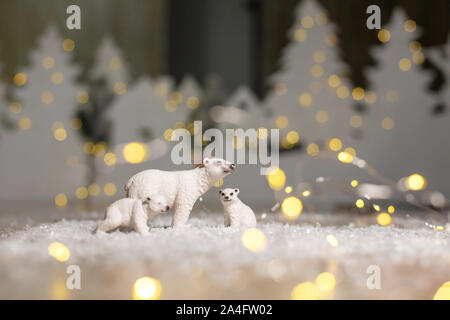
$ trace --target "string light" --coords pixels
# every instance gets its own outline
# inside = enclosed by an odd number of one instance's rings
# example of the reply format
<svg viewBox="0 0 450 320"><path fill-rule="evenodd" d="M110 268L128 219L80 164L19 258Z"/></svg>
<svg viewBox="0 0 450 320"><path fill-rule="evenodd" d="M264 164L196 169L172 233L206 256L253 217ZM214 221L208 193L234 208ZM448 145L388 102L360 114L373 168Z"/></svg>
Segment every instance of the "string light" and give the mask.
<svg viewBox="0 0 450 320"><path fill-rule="evenodd" d="M298 217L301 213L303 209L303 205L301 201L301 200L294 196L290 196L290 197L284 199L281 206L282 212L285 217L290 220L298 218Z"/></svg>

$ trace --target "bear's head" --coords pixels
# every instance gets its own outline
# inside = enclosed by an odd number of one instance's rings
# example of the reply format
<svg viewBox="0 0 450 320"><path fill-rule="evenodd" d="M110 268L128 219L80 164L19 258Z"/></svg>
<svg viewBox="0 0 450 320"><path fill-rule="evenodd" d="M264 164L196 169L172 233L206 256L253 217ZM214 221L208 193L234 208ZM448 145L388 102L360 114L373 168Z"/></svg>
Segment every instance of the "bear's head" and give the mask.
<svg viewBox="0 0 450 320"><path fill-rule="evenodd" d="M170 208L166 201L165 197L164 197L160 195L156 195L154 196L150 196L146 198L143 202L143 204L147 206L152 212L156 213L160 213L168 211Z"/></svg>
<svg viewBox="0 0 450 320"><path fill-rule="evenodd" d="M223 189L219 190L220 198L222 202L231 202L239 198L237 196L239 193L239 189L237 188L225 188L227 189Z"/></svg>
<svg viewBox="0 0 450 320"><path fill-rule="evenodd" d="M223 159L217 158L204 158L203 161L203 165L205 168L208 174L214 181L215 182L228 175L232 173L234 170L236 166L232 163Z"/></svg>

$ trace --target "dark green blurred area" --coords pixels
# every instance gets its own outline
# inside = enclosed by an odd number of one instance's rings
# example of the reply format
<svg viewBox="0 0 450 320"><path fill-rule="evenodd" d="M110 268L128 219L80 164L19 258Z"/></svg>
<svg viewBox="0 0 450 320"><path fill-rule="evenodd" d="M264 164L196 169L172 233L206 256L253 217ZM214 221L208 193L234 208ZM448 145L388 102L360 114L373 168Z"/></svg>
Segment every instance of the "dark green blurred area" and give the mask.
<svg viewBox="0 0 450 320"><path fill-rule="evenodd" d="M11 85L13 76L28 63L29 52L37 46L37 39L49 24L56 24L62 34L75 40L77 45L74 62L82 68L79 80L84 83L88 70L92 67L96 48L106 34L111 34L122 50L133 79L146 75L155 76L168 73L179 80L187 73L193 74L201 83L209 73L219 73L228 89L233 89L237 84L246 83L262 97L267 89L267 77L277 70L282 49L288 42L287 32L294 21L294 10L300 0L155 0L0 0L0 49L1 81ZM446 43L449 29L450 0L319 0L331 20L337 27L340 55L348 66L349 76L355 86L370 87L364 73L364 68L376 63L376 58L370 55L370 47L380 44L375 31L366 29L366 8L373 4L380 5L382 12L382 26L389 22L394 6L401 6L423 31L420 41L424 47L435 46ZM74 3L81 7L82 30L69 31L66 27L66 7ZM439 70L434 70L438 79L431 88L437 91L445 80L439 78ZM431 69L436 68L428 62L423 67Z"/></svg>

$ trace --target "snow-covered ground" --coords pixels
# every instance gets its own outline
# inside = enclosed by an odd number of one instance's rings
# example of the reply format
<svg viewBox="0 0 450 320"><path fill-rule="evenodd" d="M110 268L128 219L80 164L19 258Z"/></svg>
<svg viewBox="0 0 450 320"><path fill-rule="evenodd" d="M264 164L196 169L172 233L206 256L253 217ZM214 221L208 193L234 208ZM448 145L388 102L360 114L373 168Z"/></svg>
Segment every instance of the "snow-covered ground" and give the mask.
<svg viewBox="0 0 450 320"><path fill-rule="evenodd" d="M276 214L268 213L264 219L258 214L258 228L267 236L267 245L262 252L252 252L243 246L241 239L243 230L233 230L223 227L223 215L198 211L192 214L188 226L180 230L170 229L170 216L157 217L149 237L143 237L133 232L116 232L99 237L92 233L102 213L82 214L75 218L22 226L0 227L0 299L17 298L91 298L132 299L132 287L137 278L148 276L158 279L162 286L161 299L289 299L293 287L299 283L314 280L319 273L329 271L336 276L337 283L334 292L327 298L342 299L430 299L441 284L450 280L450 233L431 229L410 219L394 217L392 225L385 227L376 225L373 216L363 217L344 215L303 213L295 222L288 222ZM65 286L67 265L78 264L81 269L81 290L67 290ZM63 243L70 251L70 259L60 263L48 254L48 245L55 241ZM368 276L366 269L372 265L379 266L381 273L381 290L368 290L366 283ZM331 234L338 240L338 247L332 247L325 237Z"/></svg>

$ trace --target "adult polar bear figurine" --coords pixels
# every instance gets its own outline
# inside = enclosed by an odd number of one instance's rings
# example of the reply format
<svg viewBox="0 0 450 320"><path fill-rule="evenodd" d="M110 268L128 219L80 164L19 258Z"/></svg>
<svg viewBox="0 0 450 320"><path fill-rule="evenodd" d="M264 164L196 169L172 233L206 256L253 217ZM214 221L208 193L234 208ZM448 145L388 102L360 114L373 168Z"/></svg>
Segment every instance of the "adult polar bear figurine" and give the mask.
<svg viewBox="0 0 450 320"><path fill-rule="evenodd" d="M174 208L174 214L172 220L172 227L176 228L184 226L197 199L205 193L218 181L233 172L235 168L234 164L225 160L217 158L204 158L202 165L194 169L178 171L166 171L151 169L140 172L130 178L125 187L128 197L136 199L145 199L154 195L161 195L165 197L168 205Z"/></svg>

